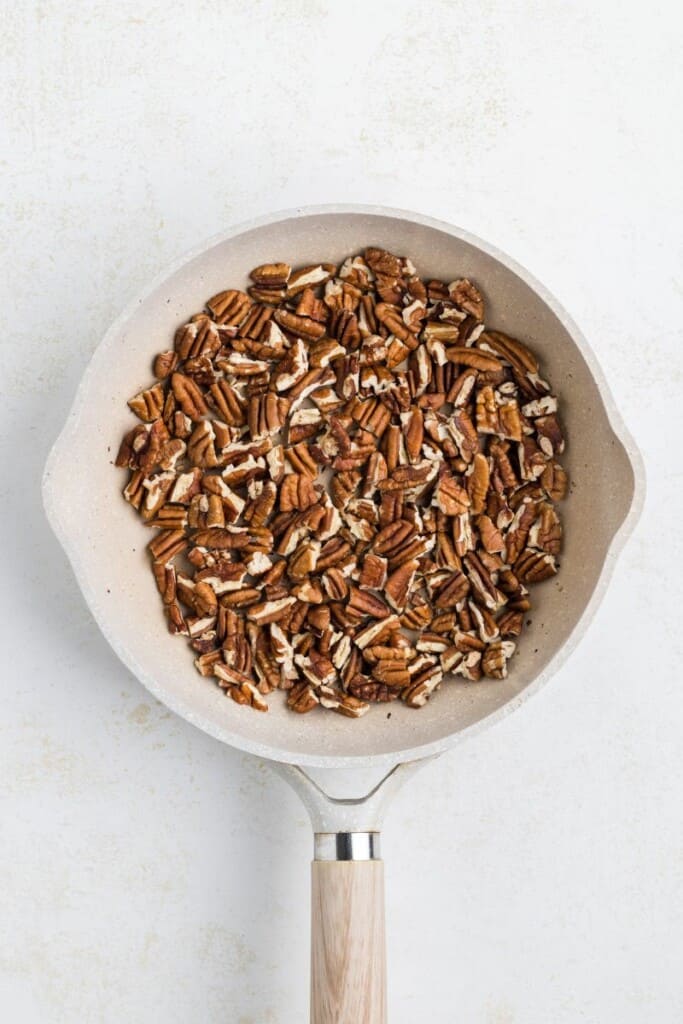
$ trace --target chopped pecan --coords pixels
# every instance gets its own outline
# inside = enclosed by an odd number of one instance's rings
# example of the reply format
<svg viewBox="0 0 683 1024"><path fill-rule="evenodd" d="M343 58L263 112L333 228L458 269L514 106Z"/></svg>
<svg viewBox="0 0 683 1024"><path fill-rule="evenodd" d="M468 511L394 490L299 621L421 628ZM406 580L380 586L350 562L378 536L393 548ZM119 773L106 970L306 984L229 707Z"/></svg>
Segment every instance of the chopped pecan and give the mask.
<svg viewBox="0 0 683 1024"><path fill-rule="evenodd" d="M486 330L482 333L478 342L479 348L484 348L494 353L513 365L519 372L536 374L538 370L538 363L532 353L520 342L499 331Z"/></svg>
<svg viewBox="0 0 683 1024"><path fill-rule="evenodd" d="M477 527L479 531L481 542L486 552L491 553L496 553L505 551L505 542L500 531L495 525L488 515L481 515L477 520Z"/></svg>
<svg viewBox="0 0 683 1024"><path fill-rule="evenodd" d="M212 297L207 303L207 307L212 314L216 323L229 326L238 325L243 321L251 305L251 300L244 292L237 290L226 290Z"/></svg>
<svg viewBox="0 0 683 1024"><path fill-rule="evenodd" d="M540 417L536 419L534 424L537 434L539 447L547 457L551 458L556 456L564 451L564 438L558 421L556 416L553 414Z"/></svg>
<svg viewBox="0 0 683 1024"><path fill-rule="evenodd" d="M557 460L564 447L556 399L527 346L483 325L484 303L479 289L467 279L422 282L410 260L372 246L338 266L318 264L294 270L282 262L264 263L252 270L248 290L223 290L175 333L174 345L154 359L155 382L128 402L142 422L125 435L115 462L131 471L123 496L157 532L149 545L154 575L171 633L187 636L198 672L214 678L235 703L266 709L265 695L282 688L292 709L302 714L317 705L356 718L372 703L401 699L410 707L422 707L446 673L474 682L483 675L502 679L531 602L526 586L555 574L563 530L554 504L565 496L568 478Z"/></svg>
<svg viewBox="0 0 683 1024"><path fill-rule="evenodd" d="M490 474L488 461L482 453L475 453L467 480L467 491L470 501L471 514L477 516L486 508L486 501L489 485Z"/></svg>
<svg viewBox="0 0 683 1024"><path fill-rule="evenodd" d="M139 393L128 401L128 406L139 418L145 422L151 422L159 418L162 412L164 401L164 394L161 382L154 385L154 386Z"/></svg>
<svg viewBox="0 0 683 1024"><path fill-rule="evenodd" d="M328 281L332 274L336 272L336 267L332 264L319 264L302 268L291 273L288 282L287 292L289 297L295 296L305 289L319 286Z"/></svg>
<svg viewBox="0 0 683 1024"><path fill-rule="evenodd" d="M467 490L459 484L453 476L445 475L440 478L434 492L434 503L445 515L454 516L466 513L471 503Z"/></svg>
<svg viewBox="0 0 683 1024"><path fill-rule="evenodd" d="M171 384L174 396L183 413L193 420L199 420L207 411L207 405L203 394L199 386L190 378L179 372L173 372L171 379Z"/></svg>
<svg viewBox="0 0 683 1024"><path fill-rule="evenodd" d="M375 680L372 680L363 674L357 673L350 682L348 688L349 693L357 698L366 702L381 703L391 702L397 699L399 695L399 691Z"/></svg>
<svg viewBox="0 0 683 1024"><path fill-rule="evenodd" d="M287 704L290 709L300 714L306 713L310 711L320 703L319 698L310 683L303 681L295 684L289 692L287 699Z"/></svg>
<svg viewBox="0 0 683 1024"><path fill-rule="evenodd" d="M481 372L492 371L499 371L503 368L501 362L496 358L478 349L459 346L454 346L446 349L446 356L449 361L460 365L470 367Z"/></svg>
<svg viewBox="0 0 683 1024"><path fill-rule="evenodd" d="M558 462L551 461L546 464L540 477L540 482L550 499L555 502L563 500L567 494L568 481L567 474Z"/></svg>
<svg viewBox="0 0 683 1024"><path fill-rule="evenodd" d="M261 287L270 288L279 288L286 285L290 277L291 272L291 268L287 263L272 263L260 265L252 270L249 275L254 284Z"/></svg>
<svg viewBox="0 0 683 1024"><path fill-rule="evenodd" d="M507 663L514 652L515 648L514 641L499 640L489 644L482 656L481 666L484 673L488 677L496 679L503 679L507 677L508 670Z"/></svg>
<svg viewBox="0 0 683 1024"><path fill-rule="evenodd" d="M478 449L479 444L476 430L467 412L463 409L456 409L449 423L449 430L455 441L462 457L466 463L471 462Z"/></svg>
<svg viewBox="0 0 683 1024"><path fill-rule="evenodd" d="M536 583L549 578L557 573L558 569L554 555L525 548L515 563L514 568L515 573L522 582Z"/></svg>
<svg viewBox="0 0 683 1024"><path fill-rule="evenodd" d="M528 545L532 548L536 548L553 555L559 554L562 541L562 529L560 520L554 507L547 503L542 503L538 517L531 526L528 533Z"/></svg>
<svg viewBox="0 0 683 1024"><path fill-rule="evenodd" d="M347 717L356 718L360 717L369 710L369 704L364 700L350 693L346 693L332 686L321 685L318 691L320 702L323 707L334 710Z"/></svg>
<svg viewBox="0 0 683 1024"><path fill-rule="evenodd" d="M214 358L220 347L220 336L215 323L203 313L195 317L188 323L183 325L177 330L174 341L177 354L181 360L191 359L204 354Z"/></svg>
<svg viewBox="0 0 683 1024"><path fill-rule="evenodd" d="M459 279L448 284L448 294L450 298L459 308L479 321L483 321L484 317L484 303L483 298L477 287L473 283L467 279Z"/></svg>
<svg viewBox="0 0 683 1024"><path fill-rule="evenodd" d="M424 706L431 695L441 684L443 677L443 671L439 663L427 666L414 677L402 692L401 697L409 707L418 708Z"/></svg>
<svg viewBox="0 0 683 1024"><path fill-rule="evenodd" d="M179 357L177 352L173 350L167 350L157 354L154 360L153 367L154 376L161 380L169 376L177 367Z"/></svg>

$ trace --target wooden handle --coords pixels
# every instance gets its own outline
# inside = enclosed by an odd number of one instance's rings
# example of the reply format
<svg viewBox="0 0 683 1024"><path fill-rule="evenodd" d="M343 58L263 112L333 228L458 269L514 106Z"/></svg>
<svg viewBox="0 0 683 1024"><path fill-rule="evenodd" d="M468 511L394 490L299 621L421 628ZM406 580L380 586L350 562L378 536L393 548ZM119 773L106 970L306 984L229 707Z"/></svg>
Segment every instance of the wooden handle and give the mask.
<svg viewBox="0 0 683 1024"><path fill-rule="evenodd" d="M360 861L313 861L312 869L311 1020L311 1024L386 1024L386 965L383 861L379 860Z"/></svg>

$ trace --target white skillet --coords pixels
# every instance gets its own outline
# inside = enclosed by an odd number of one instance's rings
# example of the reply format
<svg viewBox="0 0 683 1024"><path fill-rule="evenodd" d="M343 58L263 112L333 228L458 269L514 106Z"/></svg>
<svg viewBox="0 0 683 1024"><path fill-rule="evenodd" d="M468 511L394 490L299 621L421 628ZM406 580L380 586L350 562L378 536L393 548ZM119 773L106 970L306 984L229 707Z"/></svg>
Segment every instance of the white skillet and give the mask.
<svg viewBox="0 0 683 1024"><path fill-rule="evenodd" d="M304 800L316 835L313 868L311 1014L312 1024L382 1024L386 1019L383 884L378 836L387 799L411 769L515 709L551 677L577 644L604 595L617 556L637 520L645 491L641 457L619 418L604 377L584 337L555 299L521 267L490 245L450 225L408 212L363 206L328 206L282 212L241 225L204 244L163 272L108 330L87 368L66 423L48 459L43 482L44 506L98 625L123 662L159 700L197 726L226 743L276 763ZM564 506L565 544L559 576L533 590L533 624L523 635L507 681L446 682L427 706L416 712L396 703L375 708L359 721L328 713L297 716L274 698L266 715L228 701L211 680L197 676L189 649L167 633L145 549L147 534L119 494L125 480L112 463L122 433L131 425L125 400L150 382L152 355L167 347L174 329L221 289L246 285L246 273L255 265L280 259L294 265L336 261L371 244L411 256L421 276L451 280L462 275L475 279L485 293L488 323L530 344L559 394L568 443L564 460L573 488Z"/></svg>

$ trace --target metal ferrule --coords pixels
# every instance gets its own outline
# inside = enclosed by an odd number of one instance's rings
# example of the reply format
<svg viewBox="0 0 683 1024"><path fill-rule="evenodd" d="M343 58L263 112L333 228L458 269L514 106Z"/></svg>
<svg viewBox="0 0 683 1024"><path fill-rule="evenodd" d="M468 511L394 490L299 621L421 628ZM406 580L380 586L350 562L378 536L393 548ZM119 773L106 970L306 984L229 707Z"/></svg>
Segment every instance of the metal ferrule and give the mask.
<svg viewBox="0 0 683 1024"><path fill-rule="evenodd" d="M314 833L314 860L319 861L363 861L380 859L380 832L337 832L335 833Z"/></svg>

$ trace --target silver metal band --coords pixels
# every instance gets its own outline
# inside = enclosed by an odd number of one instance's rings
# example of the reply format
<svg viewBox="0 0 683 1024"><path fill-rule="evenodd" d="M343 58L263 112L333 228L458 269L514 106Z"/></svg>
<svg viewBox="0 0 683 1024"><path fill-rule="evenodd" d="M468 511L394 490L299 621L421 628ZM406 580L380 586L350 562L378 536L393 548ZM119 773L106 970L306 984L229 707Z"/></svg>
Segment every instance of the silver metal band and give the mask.
<svg viewBox="0 0 683 1024"><path fill-rule="evenodd" d="M314 860L319 861L359 861L380 859L380 832L337 832L335 833L314 833Z"/></svg>

